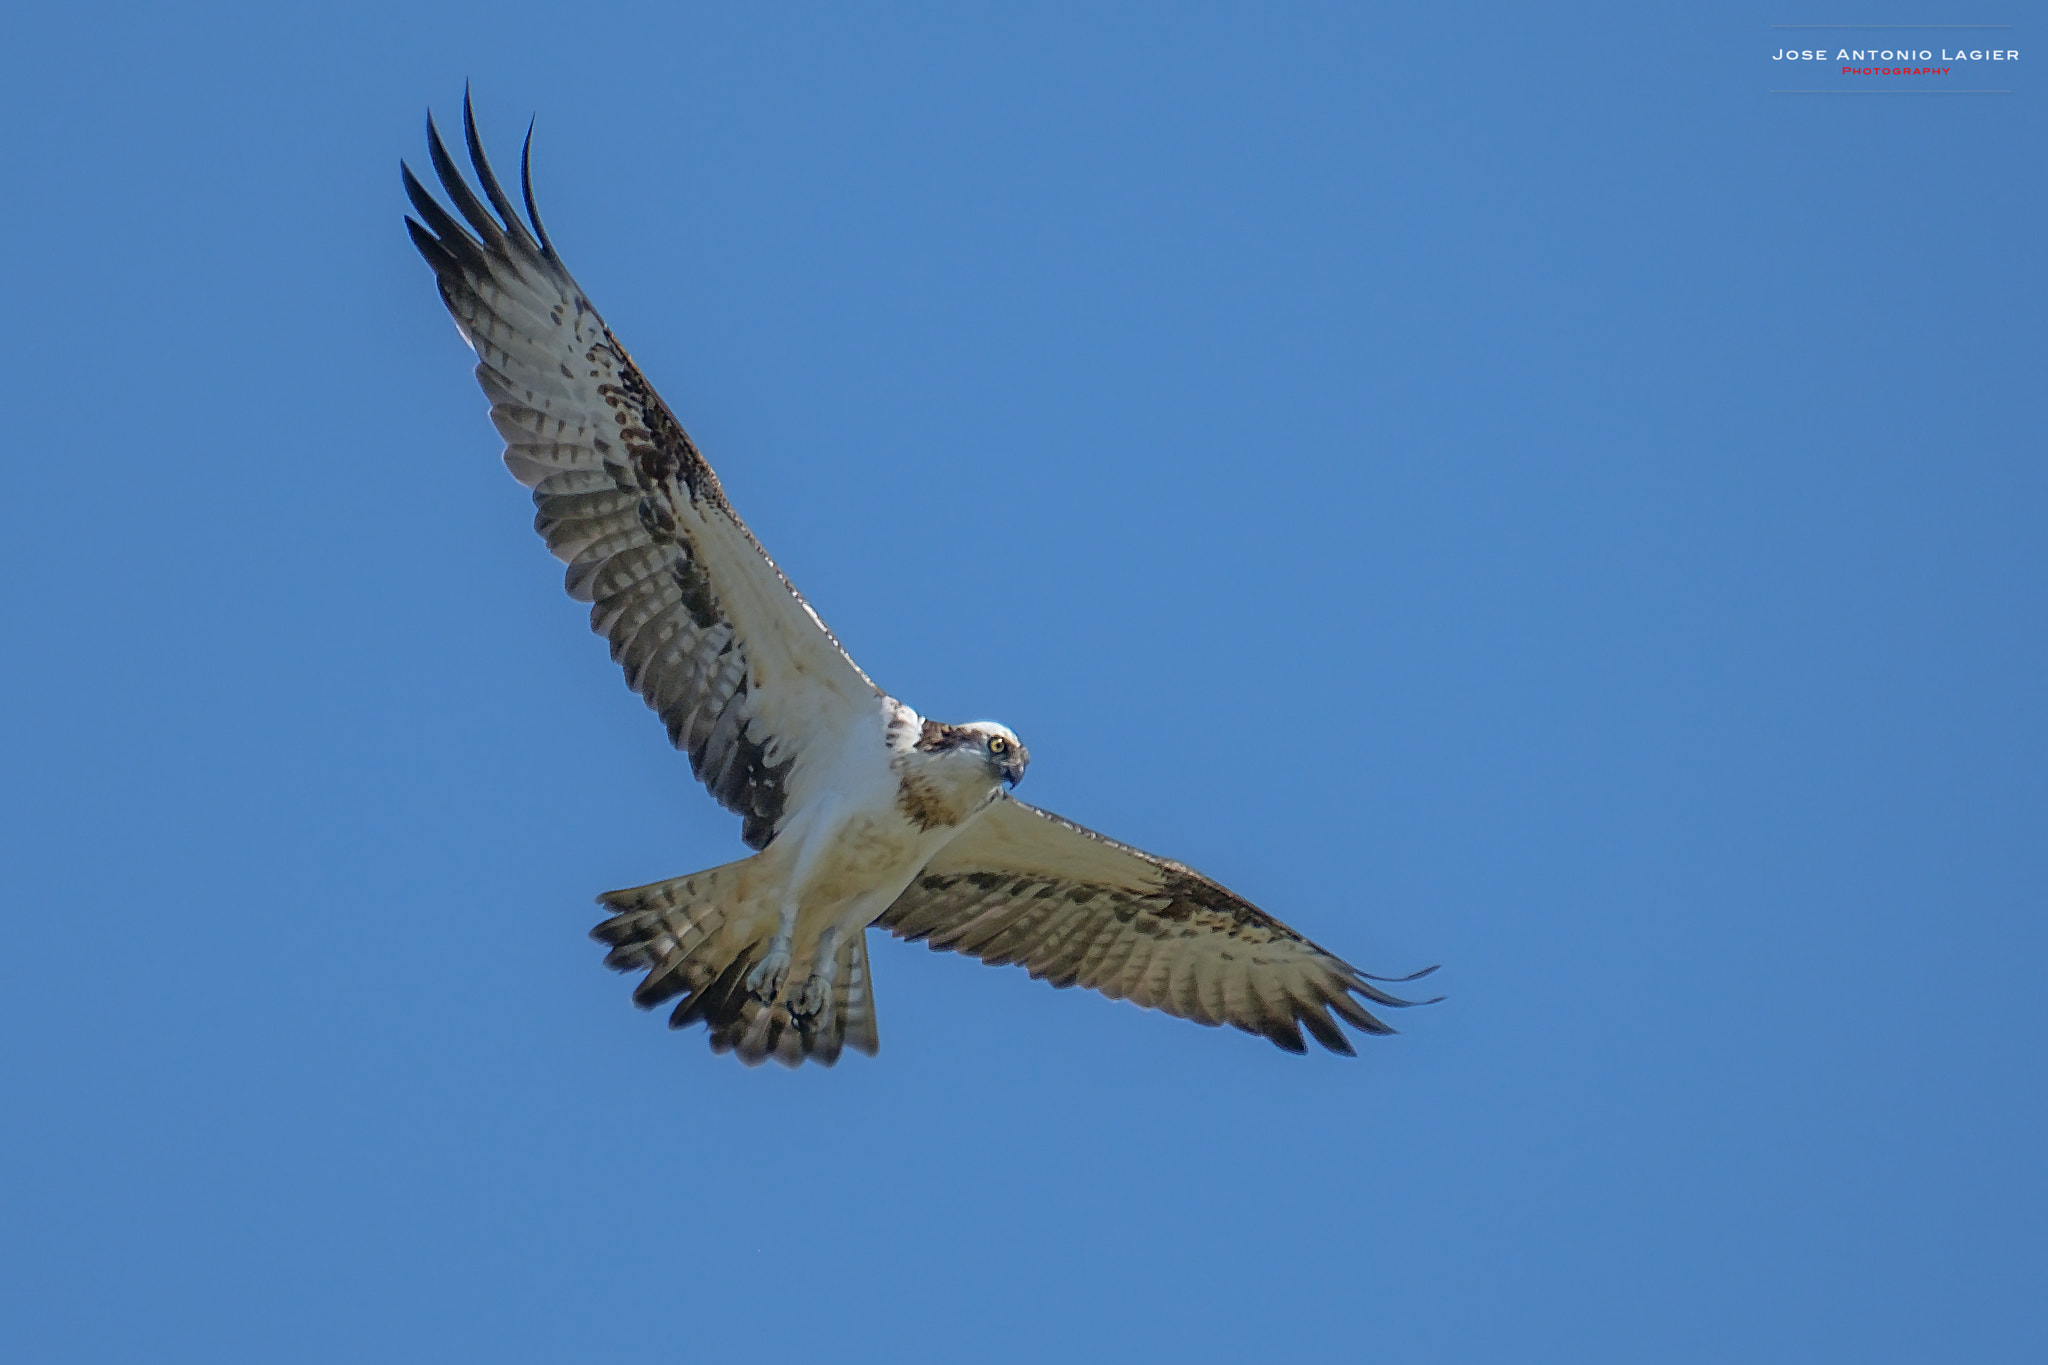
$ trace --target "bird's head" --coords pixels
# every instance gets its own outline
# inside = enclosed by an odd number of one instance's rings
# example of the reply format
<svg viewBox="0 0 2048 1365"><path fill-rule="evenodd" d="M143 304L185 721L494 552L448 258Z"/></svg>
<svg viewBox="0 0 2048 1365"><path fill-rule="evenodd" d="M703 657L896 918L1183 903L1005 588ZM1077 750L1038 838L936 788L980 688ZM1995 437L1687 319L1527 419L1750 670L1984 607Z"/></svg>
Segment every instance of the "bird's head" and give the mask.
<svg viewBox="0 0 2048 1365"><path fill-rule="evenodd" d="M1022 780L1029 762L1028 751L1015 734L1007 727L995 722L978 722L972 728L981 736L981 747L993 775L1012 789Z"/></svg>
<svg viewBox="0 0 2048 1365"><path fill-rule="evenodd" d="M1013 787L1022 780L1029 761L1028 751L1013 731L998 722L978 721L960 725L945 725L927 721L923 735L916 747L927 753L949 755L954 762L973 761L982 765L992 779Z"/></svg>

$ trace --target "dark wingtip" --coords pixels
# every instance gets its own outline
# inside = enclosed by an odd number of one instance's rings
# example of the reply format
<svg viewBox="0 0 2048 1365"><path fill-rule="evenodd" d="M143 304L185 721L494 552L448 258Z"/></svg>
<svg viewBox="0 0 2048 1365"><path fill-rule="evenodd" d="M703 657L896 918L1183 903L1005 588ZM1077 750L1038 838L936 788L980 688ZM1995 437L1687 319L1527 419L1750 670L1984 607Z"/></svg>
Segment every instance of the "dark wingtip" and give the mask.
<svg viewBox="0 0 2048 1365"><path fill-rule="evenodd" d="M1446 997L1440 995L1426 1000L1411 1000L1394 995L1371 983L1378 982L1396 984L1417 980L1427 976L1438 969L1434 965L1404 977L1392 978L1377 976L1351 969L1345 983L1346 989L1353 991L1376 1004L1391 1008L1407 1008L1437 1003Z"/></svg>
<svg viewBox="0 0 2048 1365"><path fill-rule="evenodd" d="M1388 977L1362 972L1355 973L1366 979L1389 984L1401 984L1421 979L1437 971L1441 964L1434 964L1407 975L1400 977Z"/></svg>
<svg viewBox="0 0 2048 1365"><path fill-rule="evenodd" d="M401 175L404 188L440 255L428 253L417 230L412 237L439 271L441 257L461 263L462 268L485 274L487 267L482 248L430 194L405 162L401 161Z"/></svg>
<svg viewBox="0 0 2048 1365"><path fill-rule="evenodd" d="M439 206L433 202L431 197L405 160L401 159L401 175L402 183L409 200L424 219L432 220Z"/></svg>
<svg viewBox="0 0 2048 1365"><path fill-rule="evenodd" d="M503 253L506 243L505 231L476 196L450 155L430 113L428 123L428 141L431 161L446 194L486 247Z"/></svg>
<svg viewBox="0 0 2048 1365"><path fill-rule="evenodd" d="M1425 1000L1413 1000L1395 996L1380 990L1364 982L1353 982L1349 988L1373 1003L1384 1008L1409 1008L1435 1003L1445 997L1440 996Z"/></svg>
<svg viewBox="0 0 2048 1365"><path fill-rule="evenodd" d="M1297 1010L1296 1019L1322 1047L1333 1053L1346 1056L1356 1056L1355 1049L1334 1022L1318 1007L1305 1004Z"/></svg>
<svg viewBox="0 0 2048 1365"><path fill-rule="evenodd" d="M1262 1035L1282 1050L1295 1055L1306 1054L1307 1048L1299 1029L1291 1018L1268 1016L1260 1030Z"/></svg>
<svg viewBox="0 0 2048 1365"><path fill-rule="evenodd" d="M474 112L469 88L466 84L463 105L464 137L471 164L486 195L499 217L521 245L539 254L541 247L528 230L495 174L484 151Z"/></svg>
<svg viewBox="0 0 2048 1365"><path fill-rule="evenodd" d="M437 277L460 277L460 265L453 256L449 254L437 239L419 223L408 215L404 220L410 237L416 248L434 271Z"/></svg>
<svg viewBox="0 0 2048 1365"><path fill-rule="evenodd" d="M533 187L531 171L531 152L535 121L530 121L522 149L521 170L522 192L529 219L544 253L551 257L555 256L554 248L538 213Z"/></svg>

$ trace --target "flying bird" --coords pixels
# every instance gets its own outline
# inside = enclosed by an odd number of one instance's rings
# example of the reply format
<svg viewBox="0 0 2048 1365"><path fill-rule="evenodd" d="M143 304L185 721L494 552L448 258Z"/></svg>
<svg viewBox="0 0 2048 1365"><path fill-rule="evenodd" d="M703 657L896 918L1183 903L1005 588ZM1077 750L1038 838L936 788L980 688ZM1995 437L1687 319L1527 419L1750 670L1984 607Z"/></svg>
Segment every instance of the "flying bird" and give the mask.
<svg viewBox="0 0 2048 1365"><path fill-rule="evenodd" d="M1407 1005L1361 972L1197 871L1110 839L1010 796L1031 760L1019 736L994 720L953 724L926 718L870 681L731 508L710 466L564 267L533 203L530 128L522 157L523 218L491 170L466 95L463 127L480 199L428 120L429 157L453 214L402 164L403 186L418 216L405 221L476 364L510 472L533 493L536 529L566 568L568 594L591 605L591 625L710 793L739 818L748 858L597 898L609 915L592 932L617 970L645 973L632 997L644 1009L674 1001L671 1027L706 1024L711 1048L749 1063L834 1064L846 1046L873 1055L879 1046L866 936L870 926L995 964L1019 964L1059 988L1078 984L1209 1026L1228 1023L1301 1054L1304 1030L1329 1051L1354 1053L1337 1020L1372 1035L1392 1032L1362 1004Z"/></svg>

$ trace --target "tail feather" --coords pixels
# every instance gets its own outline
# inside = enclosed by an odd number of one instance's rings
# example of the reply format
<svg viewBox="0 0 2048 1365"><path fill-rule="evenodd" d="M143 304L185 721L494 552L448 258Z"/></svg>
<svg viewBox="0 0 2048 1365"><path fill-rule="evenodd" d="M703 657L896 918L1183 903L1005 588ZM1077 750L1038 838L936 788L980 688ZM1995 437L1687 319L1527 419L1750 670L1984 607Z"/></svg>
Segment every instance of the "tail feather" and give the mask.
<svg viewBox="0 0 2048 1365"><path fill-rule="evenodd" d="M719 1021L734 1018L746 997L742 983L756 960L756 954L750 949L733 958L707 985L695 991L677 1006L671 1016L670 1028L679 1029L700 1021L710 1024L714 1032L713 1048L718 1051L716 1037Z"/></svg>
<svg viewBox="0 0 2048 1365"><path fill-rule="evenodd" d="M879 1033L873 1004L866 932L862 931L843 952L842 984L835 986L833 1015L845 1043L868 1056L875 1056L879 1049Z"/></svg>
<svg viewBox="0 0 2048 1365"><path fill-rule="evenodd" d="M877 1053L879 1042L868 982L869 970L865 931L839 947L834 959L833 984L828 1010L816 1020L797 1020L797 1027L804 1031L804 1046L811 1059L825 1066L834 1065L848 1044L871 1057Z"/></svg>
<svg viewBox="0 0 2048 1365"><path fill-rule="evenodd" d="M728 872L735 864L645 886L605 893L598 902L613 913L591 931L593 938L610 946L604 963L621 972L647 972L632 994L635 1004L646 1010L681 996L669 1017L672 1029L704 1022L713 1053L734 1053L749 1067L771 1058L794 1069L807 1059L831 1067L847 1044L872 1057L880 1046L872 1003L865 932L840 945L835 955L830 1008L815 1018L796 1018L782 1001L763 1001L743 984L767 943L731 920L735 906Z"/></svg>
<svg viewBox="0 0 2048 1365"><path fill-rule="evenodd" d="M834 956L833 987L830 1006L814 1019L793 1015L783 1003L766 1003L751 997L741 999L732 1022L714 1032L711 1041L714 1051L733 1051L743 1063L753 1066L771 1058L792 1070L807 1059L827 1067L834 1065L847 1043L871 1057L878 1051L879 1041L870 991L866 938L864 932L839 947Z"/></svg>

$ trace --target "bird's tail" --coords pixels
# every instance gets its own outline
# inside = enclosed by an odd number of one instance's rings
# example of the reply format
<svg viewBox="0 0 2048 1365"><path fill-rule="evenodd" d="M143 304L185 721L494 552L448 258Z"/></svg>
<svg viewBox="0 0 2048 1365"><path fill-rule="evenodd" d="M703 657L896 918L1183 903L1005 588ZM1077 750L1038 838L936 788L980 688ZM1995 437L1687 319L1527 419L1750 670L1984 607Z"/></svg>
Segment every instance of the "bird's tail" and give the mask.
<svg viewBox="0 0 2048 1365"><path fill-rule="evenodd" d="M769 933L755 926L761 917L740 913L738 863L640 887L605 893L598 902L613 913L591 931L592 937L611 946L605 965L624 972L644 970L648 973L632 994L635 1004L647 1010L681 995L669 1018L672 1029L705 1022L714 1053L734 1052L750 1067L772 1057L792 1069L808 1059L830 1067L846 1045L873 1056L880 1046L871 995L865 931L840 944L833 958L829 1009L815 1015L795 1016L781 997L765 1001L747 988L747 978L767 947Z"/></svg>

